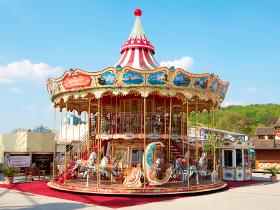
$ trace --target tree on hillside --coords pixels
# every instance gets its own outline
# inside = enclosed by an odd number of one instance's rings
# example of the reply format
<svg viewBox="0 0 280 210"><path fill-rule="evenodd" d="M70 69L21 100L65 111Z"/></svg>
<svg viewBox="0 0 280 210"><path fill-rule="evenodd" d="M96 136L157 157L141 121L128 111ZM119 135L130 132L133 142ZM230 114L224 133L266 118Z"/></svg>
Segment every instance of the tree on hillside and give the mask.
<svg viewBox="0 0 280 210"><path fill-rule="evenodd" d="M254 133L252 126L254 124L253 120L242 114L237 112L229 112L220 119L220 126L219 126L221 129L230 131L235 132L244 133L249 135L253 135Z"/></svg>
<svg viewBox="0 0 280 210"><path fill-rule="evenodd" d="M214 127L220 129L247 134L247 135L252 136L255 134L255 129L258 127L262 127L267 126L269 127L274 125L280 116L280 105L276 104L255 104L253 105L239 106L231 105L233 106L223 107L219 112L219 114L215 111ZM207 126L213 127L212 122L209 118L209 114L206 112L202 112L204 113L198 114L198 125ZM194 112L190 114L189 123L191 125L195 125L195 114ZM220 127L218 124L218 116L220 116ZM211 113L210 118L211 120Z"/></svg>
<svg viewBox="0 0 280 210"><path fill-rule="evenodd" d="M270 126L271 126L275 125L278 119L278 117L276 116L269 116L266 121L266 124L265 125L269 127Z"/></svg>

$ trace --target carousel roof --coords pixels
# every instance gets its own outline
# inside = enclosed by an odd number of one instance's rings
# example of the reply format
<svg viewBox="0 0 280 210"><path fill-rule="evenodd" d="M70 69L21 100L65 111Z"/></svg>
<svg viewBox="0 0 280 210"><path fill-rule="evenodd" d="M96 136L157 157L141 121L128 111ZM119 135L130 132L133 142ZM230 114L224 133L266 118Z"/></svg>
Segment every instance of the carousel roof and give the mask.
<svg viewBox="0 0 280 210"><path fill-rule="evenodd" d="M87 71L80 69L71 69L65 72L61 77L48 79L47 84L47 89L55 106L66 107L65 102L74 103L92 98L98 99L107 94L118 95L124 96L130 94L136 94L147 98L151 93L156 93L161 96L176 97L185 100L194 101L195 98L201 101L203 105L200 109L209 108L206 102L212 103L211 107L218 106L224 100L229 84L228 82L223 82L217 75L208 73L196 74L188 72L184 69L171 67L159 67L153 56L155 49L145 35L140 21L140 17L142 13L140 9L136 9L134 13L136 17L135 23L132 31L128 39L121 48L121 60L113 67L109 67L99 71Z"/></svg>
<svg viewBox="0 0 280 210"><path fill-rule="evenodd" d="M135 18L136 17L134 25L131 33L128 39L123 45L120 50L121 54L121 58L120 59L115 66L116 67L120 66L121 67L126 67L124 66L132 67L138 69L150 70L159 67L158 63L156 61L153 56L155 52L155 49L151 43L147 38L145 35L140 19L142 12L139 8L134 11Z"/></svg>

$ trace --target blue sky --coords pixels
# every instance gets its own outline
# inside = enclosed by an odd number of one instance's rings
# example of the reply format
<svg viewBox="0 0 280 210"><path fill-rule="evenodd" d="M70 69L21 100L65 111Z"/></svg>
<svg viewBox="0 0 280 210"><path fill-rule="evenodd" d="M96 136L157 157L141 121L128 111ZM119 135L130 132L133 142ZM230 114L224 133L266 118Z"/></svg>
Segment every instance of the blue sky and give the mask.
<svg viewBox="0 0 280 210"><path fill-rule="evenodd" d="M280 1L243 0L227 1L222 0L202 1L195 0L191 1L130 1L74 1L0 0L0 88L1 98L0 109L1 114L0 133L8 132L17 127L32 128L40 124L52 127L52 113L50 109L51 102L45 87L46 78L52 75L61 75L63 71L69 68L77 67L90 71L96 71L115 64L119 58L119 48L128 37L134 22L133 12L135 8L141 8L143 12L141 19L146 35L156 48L155 58L157 62L179 60L187 56L194 62L186 68L194 73L206 72L218 74L221 79L231 82L224 105L233 104L280 103L279 91L280 61Z"/></svg>

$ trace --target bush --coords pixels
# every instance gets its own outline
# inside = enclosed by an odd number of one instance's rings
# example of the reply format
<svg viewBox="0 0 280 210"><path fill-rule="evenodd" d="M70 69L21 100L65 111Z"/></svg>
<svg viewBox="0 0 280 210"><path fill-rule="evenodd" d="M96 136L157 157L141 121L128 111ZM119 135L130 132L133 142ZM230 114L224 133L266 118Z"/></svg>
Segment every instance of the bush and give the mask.
<svg viewBox="0 0 280 210"><path fill-rule="evenodd" d="M4 170L4 176L7 177L14 177L15 175L15 174L19 173L20 169L16 167L5 167Z"/></svg>
<svg viewBox="0 0 280 210"><path fill-rule="evenodd" d="M279 173L280 172L280 168L279 168L275 166L271 166L271 167L266 169L268 172L269 170L269 174L270 172L272 176L276 176L278 172Z"/></svg>

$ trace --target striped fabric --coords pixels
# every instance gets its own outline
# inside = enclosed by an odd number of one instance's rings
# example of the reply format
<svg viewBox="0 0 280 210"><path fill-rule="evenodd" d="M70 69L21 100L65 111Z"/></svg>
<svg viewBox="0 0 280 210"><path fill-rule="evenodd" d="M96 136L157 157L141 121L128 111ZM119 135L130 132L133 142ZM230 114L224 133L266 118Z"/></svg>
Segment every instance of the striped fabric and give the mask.
<svg viewBox="0 0 280 210"><path fill-rule="evenodd" d="M150 70L159 67L159 65L156 61L153 56L155 52L155 48L153 46L144 34L143 28L139 16L136 16L136 18L134 26L128 40L123 45L120 50L121 54L121 58L120 59L115 66L115 67L119 66L123 67L127 66L132 67L137 69Z"/></svg>

